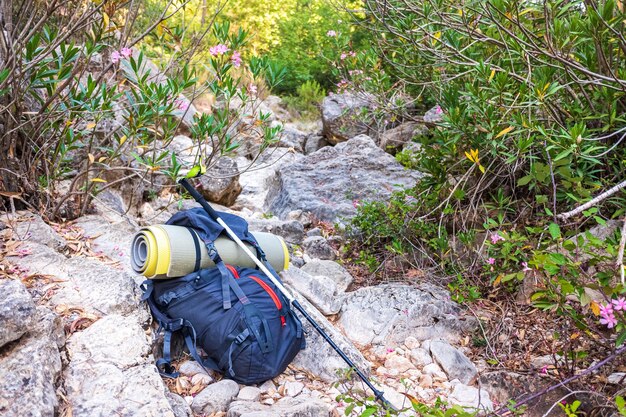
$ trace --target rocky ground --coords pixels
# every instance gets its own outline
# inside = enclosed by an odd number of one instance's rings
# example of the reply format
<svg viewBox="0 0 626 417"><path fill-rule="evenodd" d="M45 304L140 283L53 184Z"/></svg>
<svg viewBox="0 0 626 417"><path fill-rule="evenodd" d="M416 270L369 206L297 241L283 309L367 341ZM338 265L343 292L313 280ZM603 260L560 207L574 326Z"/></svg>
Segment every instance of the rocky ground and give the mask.
<svg viewBox="0 0 626 417"><path fill-rule="evenodd" d="M147 308L140 300L140 278L133 274L129 264L129 243L140 225L163 222L178 208L166 193L134 210L128 208L125 194L109 190L96 200L96 213L65 224L45 223L40 216L24 212L1 214L4 249L0 275L0 416L223 416L234 417L343 415L346 405L341 394L363 392L363 383L342 379L341 372L346 365L308 324L307 347L284 374L257 387L245 387L204 370L184 357L177 363L182 375L174 380L163 380L155 369L153 351L155 334ZM438 398L480 411L492 410L503 397L499 381L488 385L481 376L487 364L468 360L469 334L477 329L477 321L452 301L447 291L430 283L390 284L354 289L353 277L336 259L341 240L313 221L339 222L355 213L357 203L370 199L387 199L394 187L412 184L421 174L403 169L385 149L389 143L399 150L415 135L415 126L406 126L379 138L365 125L349 125L349 114L363 103L333 96L324 113L324 137L321 123L287 123L281 143L246 172L229 180L212 181L209 174L201 185L206 196L249 220L251 230L269 231L283 236L293 251L292 265L281 277L305 307L362 370L368 372L396 408L410 407L409 397L430 404ZM219 177L251 165L245 149L239 155L218 165ZM179 135L172 145L190 153L191 139ZM182 208L196 205L186 200ZM274 102L273 113L281 115Z"/></svg>

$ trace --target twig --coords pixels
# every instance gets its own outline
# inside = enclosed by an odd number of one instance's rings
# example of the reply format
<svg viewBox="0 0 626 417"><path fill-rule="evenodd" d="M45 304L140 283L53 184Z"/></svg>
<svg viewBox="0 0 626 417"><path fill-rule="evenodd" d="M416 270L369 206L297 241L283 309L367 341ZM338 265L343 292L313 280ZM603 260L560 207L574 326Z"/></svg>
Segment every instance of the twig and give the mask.
<svg viewBox="0 0 626 417"><path fill-rule="evenodd" d="M558 215L557 218L563 220L567 219L578 214L602 201L616 193L620 190L626 187L626 180L599 195L588 202L571 211L564 213Z"/></svg>
<svg viewBox="0 0 626 417"><path fill-rule="evenodd" d="M626 351L626 345L623 346L601 361L578 374L564 380L554 385L547 387L515 404L516 408L544 395L573 381L591 373L613 360L621 354ZM495 412L496 415L501 415L504 413L509 411L508 407L502 407Z"/></svg>
<svg viewBox="0 0 626 417"><path fill-rule="evenodd" d="M624 253L625 248L626 244L626 217L624 217L623 222L623 226L622 226L620 243L619 247L618 256L616 261L616 265L620 270L621 282L623 286L625 283L625 270L624 272L625 267L623 263Z"/></svg>

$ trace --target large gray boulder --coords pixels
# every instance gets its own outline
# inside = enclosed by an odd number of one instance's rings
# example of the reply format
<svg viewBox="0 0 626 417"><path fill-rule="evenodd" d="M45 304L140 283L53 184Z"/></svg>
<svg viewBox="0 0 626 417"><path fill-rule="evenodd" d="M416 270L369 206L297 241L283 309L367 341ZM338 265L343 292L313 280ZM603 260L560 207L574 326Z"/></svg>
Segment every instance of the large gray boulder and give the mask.
<svg viewBox="0 0 626 417"><path fill-rule="evenodd" d="M227 207L233 205L241 192L242 188L239 182L239 171L236 160L226 157L221 157L212 168L209 169L198 181L198 189L203 196L209 201L223 205Z"/></svg>
<svg viewBox="0 0 626 417"><path fill-rule="evenodd" d="M30 295L21 281L15 280L4 279L0 281L0 294L4 294L0 299L0 348L6 344L22 337L31 327L36 309L35 303Z"/></svg>
<svg viewBox="0 0 626 417"><path fill-rule="evenodd" d="M306 348L298 353L292 363L296 368L300 368L311 374L315 375L326 382L334 382L340 379L339 373L349 367L321 335L317 332L309 322L302 318L303 328L306 333ZM320 313L305 297L301 295L286 283L288 288L306 311L355 364L365 374L369 373L371 365L351 342Z"/></svg>
<svg viewBox="0 0 626 417"><path fill-rule="evenodd" d="M305 145L309 134L298 129L297 127L290 123L287 123L283 125L282 133L279 136L279 140L278 147L293 148L295 152L304 153Z"/></svg>
<svg viewBox="0 0 626 417"><path fill-rule="evenodd" d="M286 242L292 244L299 245L303 242L304 236L304 227L300 222L293 220L281 220L277 218L265 218L257 219L253 218L248 220L249 228L250 231L267 232L283 237Z"/></svg>
<svg viewBox="0 0 626 417"><path fill-rule="evenodd" d="M305 297L324 315L332 315L339 312L343 303L344 296L342 291L337 288L337 284L330 278L322 275L313 276L295 267L291 267L281 273L281 277L285 283L297 289L297 291Z"/></svg>
<svg viewBox="0 0 626 417"><path fill-rule="evenodd" d="M299 159L302 155L281 147L268 149L257 161L253 162L243 156L236 159L240 172L239 181L242 187L242 191L238 198L236 203L239 207L243 207L252 210L250 211L264 212L266 197L276 175L277 170L282 166L290 164Z"/></svg>
<svg viewBox="0 0 626 417"><path fill-rule="evenodd" d="M301 270L313 276L324 276L330 278L335 284L339 292L345 292L349 286L353 281L352 275L342 266L336 262L329 260L324 260L314 259L303 266Z"/></svg>
<svg viewBox="0 0 626 417"><path fill-rule="evenodd" d="M370 133L369 124L366 120L368 111L372 108L372 100L369 96L350 93L345 93L341 94L332 94L324 98L321 108L323 126L322 133L331 144L336 144L347 140L358 135Z"/></svg>
<svg viewBox="0 0 626 417"><path fill-rule="evenodd" d="M226 417L321 417L333 415L330 405L318 399L299 396L295 398L287 397L280 400L276 403L270 406L255 402L245 401L236 401L231 404Z"/></svg>
<svg viewBox="0 0 626 417"><path fill-rule="evenodd" d="M34 325L24 337L17 344L4 346L0 359L0 414L4 417L52 417L58 414L59 403L55 391L56 384L60 375L62 365L60 351L64 343L64 335L63 326L59 317L45 307L38 307L35 313Z"/></svg>
<svg viewBox="0 0 626 417"><path fill-rule="evenodd" d="M394 158L377 147L373 140L367 136L361 135L333 147L325 147L290 164L280 168L275 176L273 186L268 193L266 202L272 213L282 218L286 217L289 212L299 209L311 213L320 220L333 222L343 217L352 217L356 212L356 206L361 202L368 200L377 200L386 201L394 189L413 186L422 175L418 172L404 169Z"/></svg>
<svg viewBox="0 0 626 417"><path fill-rule="evenodd" d="M461 311L457 304L450 300L448 292L431 285L424 284L417 287L401 284L384 284L373 287L366 287L349 293L342 307L338 323L343 329L349 339L363 346L370 344L379 345L401 345L407 337L411 336L419 340L442 339L450 341L458 341L464 332L473 329L474 321L460 317Z"/></svg>
<svg viewBox="0 0 626 417"><path fill-rule="evenodd" d="M67 352L69 363L64 372L64 385L65 395L72 406L73 417L115 416L153 416L174 417L175 415L166 394L166 388L153 363L150 345L143 329L136 317L131 316L109 315L97 321L83 331L74 333L67 341Z"/></svg>

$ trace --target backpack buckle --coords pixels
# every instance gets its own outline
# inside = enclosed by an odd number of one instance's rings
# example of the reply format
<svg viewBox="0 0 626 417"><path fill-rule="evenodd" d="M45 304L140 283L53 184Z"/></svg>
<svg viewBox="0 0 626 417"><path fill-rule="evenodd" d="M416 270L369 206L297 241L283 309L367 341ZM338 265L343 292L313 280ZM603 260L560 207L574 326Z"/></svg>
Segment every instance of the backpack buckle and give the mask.
<svg viewBox="0 0 626 417"><path fill-rule="evenodd" d="M180 319L175 319L167 323L166 323L162 326L166 331L173 332L177 331L183 328L184 326L184 319L182 318L178 318Z"/></svg>
<svg viewBox="0 0 626 417"><path fill-rule="evenodd" d="M207 249L209 258L216 264L221 261L221 259L215 246L213 242L211 241L204 241L205 245Z"/></svg>

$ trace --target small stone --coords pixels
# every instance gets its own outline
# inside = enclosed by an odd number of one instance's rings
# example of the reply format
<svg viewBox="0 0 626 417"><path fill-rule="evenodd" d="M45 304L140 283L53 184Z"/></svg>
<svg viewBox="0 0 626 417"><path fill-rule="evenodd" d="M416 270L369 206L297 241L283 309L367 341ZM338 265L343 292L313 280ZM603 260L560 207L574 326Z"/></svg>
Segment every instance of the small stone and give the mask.
<svg viewBox="0 0 626 417"><path fill-rule="evenodd" d="M398 347L399 348L395 348L395 352L396 354L404 356L405 352L403 349Z"/></svg>
<svg viewBox="0 0 626 417"><path fill-rule="evenodd" d="M308 231L306 234L307 237L320 236L322 236L322 230L316 227Z"/></svg>
<svg viewBox="0 0 626 417"><path fill-rule="evenodd" d="M410 378L415 379L421 378L422 374L419 370L415 369L411 369L407 371L407 375L408 374Z"/></svg>
<svg viewBox="0 0 626 417"><path fill-rule="evenodd" d="M477 409L490 411L493 410L493 404L487 391L481 389L480 391L476 388L459 383L454 386L453 391L447 399L451 403L475 410Z"/></svg>
<svg viewBox="0 0 626 417"><path fill-rule="evenodd" d="M261 404L272 405L275 403L275 400L271 398L267 398L261 402L263 403Z"/></svg>
<svg viewBox="0 0 626 417"><path fill-rule="evenodd" d="M388 372L387 368L383 367L385 366L381 366L376 369L376 374L381 375L386 375Z"/></svg>
<svg viewBox="0 0 626 417"><path fill-rule="evenodd" d="M325 260L336 260L336 254L334 250L325 238L321 236L313 236L311 237L307 237L303 242L303 247L306 253L313 258Z"/></svg>
<svg viewBox="0 0 626 417"><path fill-rule="evenodd" d="M188 405L191 405L193 402L194 397L192 396L185 396L184 398Z"/></svg>
<svg viewBox="0 0 626 417"><path fill-rule="evenodd" d="M426 388L430 388L433 384L433 380L432 376L427 374L423 374L420 378L419 383L421 387Z"/></svg>
<svg viewBox="0 0 626 417"><path fill-rule="evenodd" d="M256 387L248 386L246 386L241 389L237 397L237 400L248 401L259 401L259 400L261 396L261 389Z"/></svg>
<svg viewBox="0 0 626 417"><path fill-rule="evenodd" d="M191 407L194 412L200 414L200 413L209 414L217 412L223 412L227 410L229 405L239 392L239 385L234 381L225 379L208 386L197 395L194 398Z"/></svg>
<svg viewBox="0 0 626 417"><path fill-rule="evenodd" d="M415 368L411 361L403 356L402 356L395 353L388 355L385 361L385 367L390 370L394 369L400 372L405 372L409 370Z"/></svg>
<svg viewBox="0 0 626 417"><path fill-rule="evenodd" d="M398 376L400 373L400 371L396 369L390 369L387 371L387 375L394 377Z"/></svg>
<svg viewBox="0 0 626 417"><path fill-rule="evenodd" d="M266 381L258 387L260 389L261 393L268 393L268 391L272 390L274 393L276 390L276 386L272 380L268 380Z"/></svg>
<svg viewBox="0 0 626 417"><path fill-rule="evenodd" d="M413 350L414 349L419 348L419 342L415 337L411 336L410 336L405 339L404 344L409 350Z"/></svg>
<svg viewBox="0 0 626 417"><path fill-rule="evenodd" d="M446 375L436 363L432 363L430 364L425 366L422 370L424 374L430 375L437 378L446 379Z"/></svg>
<svg viewBox="0 0 626 417"><path fill-rule="evenodd" d="M300 394L304 388L304 384L300 382L296 381L289 381L284 384L284 395L290 397L294 397Z"/></svg>
<svg viewBox="0 0 626 417"><path fill-rule="evenodd" d="M432 363L433 363L432 357L430 355L424 348L416 348L411 350L411 359L414 365L418 367L423 367Z"/></svg>
<svg viewBox="0 0 626 417"><path fill-rule="evenodd" d="M207 374L205 373L197 373L192 377L191 382L192 385L205 385L205 386L210 384L213 382L213 378Z"/></svg>
<svg viewBox="0 0 626 417"><path fill-rule="evenodd" d="M205 370L198 362L194 361L185 361L179 365L179 369L178 370L181 375L192 377L197 374L202 373L208 375Z"/></svg>
<svg viewBox="0 0 626 417"><path fill-rule="evenodd" d="M626 380L626 372L617 372L608 376L607 382L610 384L615 384L615 385L619 384L623 384Z"/></svg>

